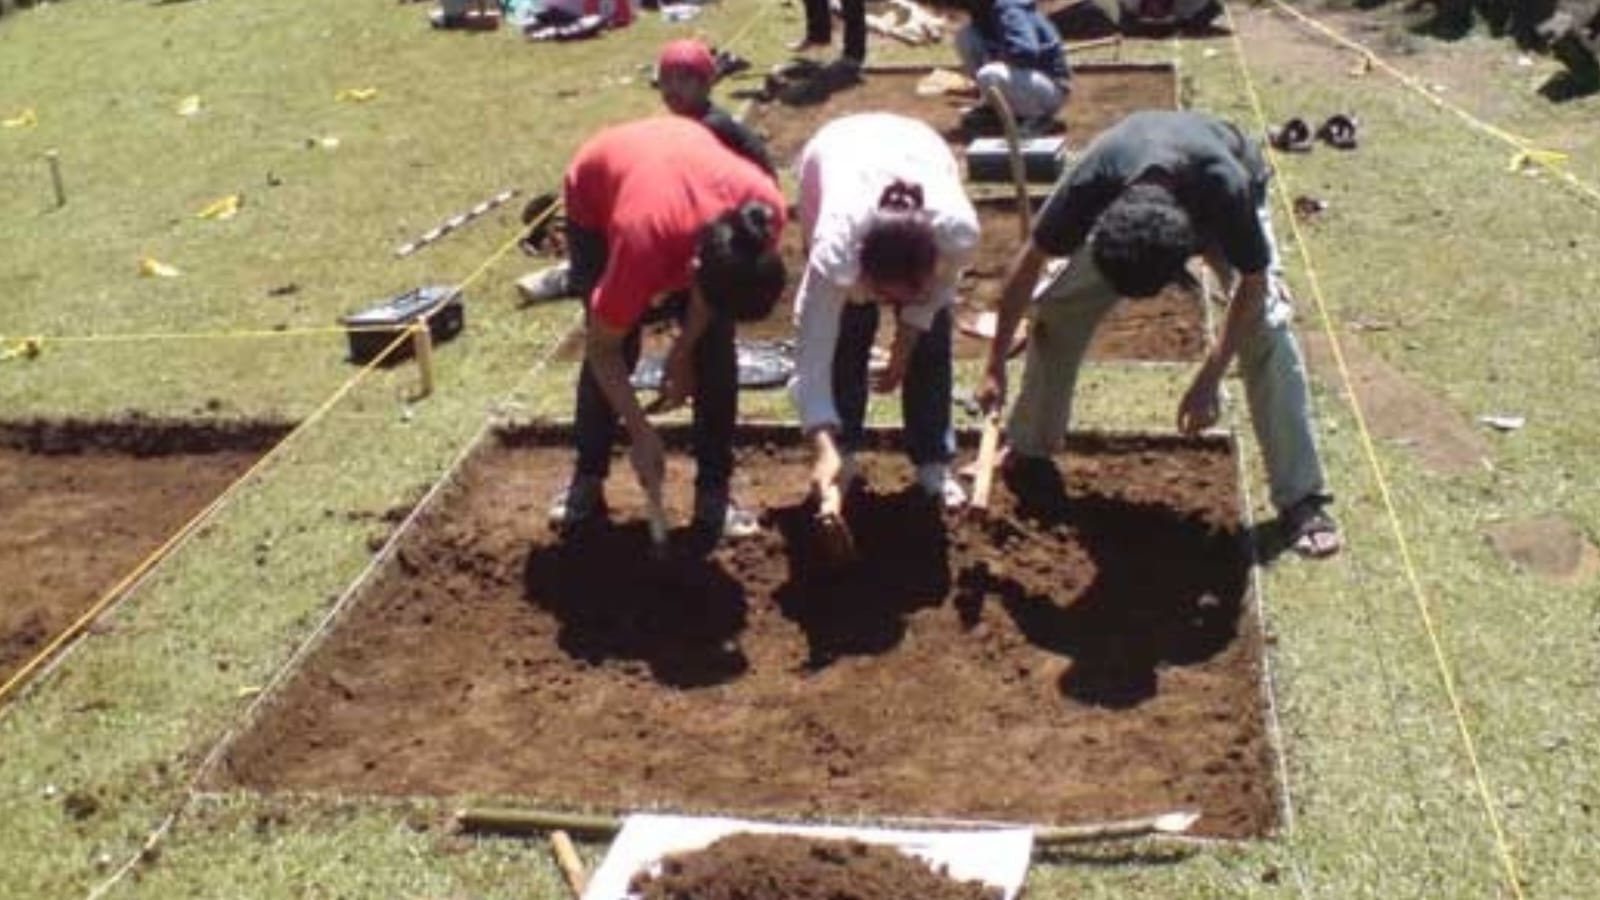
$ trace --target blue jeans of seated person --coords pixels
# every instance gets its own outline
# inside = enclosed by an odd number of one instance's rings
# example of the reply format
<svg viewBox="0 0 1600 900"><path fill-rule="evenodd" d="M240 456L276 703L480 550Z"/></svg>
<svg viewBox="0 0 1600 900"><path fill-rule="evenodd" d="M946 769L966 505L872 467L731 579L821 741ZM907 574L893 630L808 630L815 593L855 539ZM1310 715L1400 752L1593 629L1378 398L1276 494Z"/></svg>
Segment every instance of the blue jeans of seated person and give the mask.
<svg viewBox="0 0 1600 900"><path fill-rule="evenodd" d="M727 491L733 468L733 441L737 410L738 377L734 322L728 316L716 315L692 351L695 383L692 411L692 436L696 468L696 492ZM617 417L585 360L577 381L574 425L578 475L603 479L610 473L611 453L620 429ZM568 232L569 288L587 304L589 295L605 268L606 248L602 234L574 227ZM687 312L689 296L685 290L669 297L664 303L648 311L624 339L624 364L631 373L639 358L643 326L672 319L682 322Z"/></svg>
<svg viewBox="0 0 1600 900"><path fill-rule="evenodd" d="M953 378L951 351L952 319L949 308L937 314L928 332L920 336L912 352L900 391L907 454L915 465L950 462L955 450L951 405ZM868 398L870 353L879 323L880 306L872 303L846 303L843 309L832 371L832 384L836 408L841 420L838 445L841 452L852 452L862 447Z"/></svg>

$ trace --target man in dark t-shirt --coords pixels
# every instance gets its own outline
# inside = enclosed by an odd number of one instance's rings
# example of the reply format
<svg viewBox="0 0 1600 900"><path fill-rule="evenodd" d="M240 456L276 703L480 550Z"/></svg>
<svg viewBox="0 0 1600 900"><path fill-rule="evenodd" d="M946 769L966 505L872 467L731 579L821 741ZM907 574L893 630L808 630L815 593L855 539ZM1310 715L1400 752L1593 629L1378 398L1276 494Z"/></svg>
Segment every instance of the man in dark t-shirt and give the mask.
<svg viewBox="0 0 1600 900"><path fill-rule="evenodd" d="M776 180L776 172L764 141L749 128L710 101L710 90L716 78L716 62L709 48L698 40L686 38L669 42L663 49L657 64L657 84L664 103L675 114L699 120L728 148L756 164Z"/></svg>
<svg viewBox="0 0 1600 900"><path fill-rule="evenodd" d="M1007 478L1020 486L1055 474L1048 455L1059 447L1068 425L1077 373L1099 322L1119 299L1152 297L1177 278L1191 256L1202 254L1232 295L1220 334L1180 402L1176 423L1185 434L1195 434L1218 421L1220 380L1237 354L1252 420L1268 472L1272 500L1289 545L1304 555L1322 557L1338 551L1340 543L1310 422L1303 357L1291 330L1292 307L1279 267L1267 206L1269 171L1258 147L1227 122L1196 112L1150 111L1135 113L1094 140L1036 215L1032 240L1009 265L979 401L998 410L1005 400L1007 350L1032 299L1033 325L1021 388L1007 424ZM1048 259L1067 257L1066 267L1041 280Z"/></svg>

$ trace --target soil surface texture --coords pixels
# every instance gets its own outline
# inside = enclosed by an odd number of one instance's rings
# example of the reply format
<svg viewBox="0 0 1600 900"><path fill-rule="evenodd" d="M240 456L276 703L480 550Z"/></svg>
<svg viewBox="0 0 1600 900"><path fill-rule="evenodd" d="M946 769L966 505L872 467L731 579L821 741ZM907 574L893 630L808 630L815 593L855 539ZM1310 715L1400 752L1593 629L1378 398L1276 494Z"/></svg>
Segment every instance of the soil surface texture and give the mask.
<svg viewBox="0 0 1600 900"><path fill-rule="evenodd" d="M773 159L782 167L793 168L804 145L821 126L835 118L861 112L894 112L924 121L947 138L959 160L964 159L964 148L975 135L961 127L961 111L976 102L974 97L917 95L915 87L927 72L874 71L869 68L859 83L830 95L823 103L795 105L773 101L753 104L745 120L766 139ZM1101 132L1133 112L1145 109L1174 109L1178 104L1176 72L1168 66L1100 64L1074 67L1071 96L1062 113L1068 149L1080 149Z"/></svg>
<svg viewBox="0 0 1600 900"><path fill-rule="evenodd" d="M1066 483L996 484L990 516L941 512L910 485L912 468L897 451L862 453L868 487L846 503L860 562L828 566L815 551L814 510L803 502L808 462L791 431L748 429L740 452L734 490L766 523L760 536L704 552L704 542L684 527L674 531L671 561L651 561L641 498L623 462L608 483L609 516L560 541L543 519L548 500L568 476L572 453L550 437L504 436L480 446L319 648L229 752L220 780L256 788L390 795L508 795L549 807L592 810L655 808L733 814L924 816L1071 823L1189 808L1202 812L1198 833L1242 837L1269 831L1277 815L1262 705L1260 633L1249 596L1232 448L1221 441L1078 438L1058 462ZM670 454L667 506L674 523L687 521L693 476L681 449Z"/></svg>
<svg viewBox="0 0 1600 900"><path fill-rule="evenodd" d="M245 470L287 430L283 426L251 423L184 426L174 424L45 422L0 425L0 569L6 602L0 604L0 681L12 675Z"/></svg>
<svg viewBox="0 0 1600 900"><path fill-rule="evenodd" d="M1002 900L1003 891L978 881L958 881L893 847L848 840L825 840L745 833L722 838L702 850L666 857L658 873L637 875L629 887L640 900L890 900Z"/></svg>

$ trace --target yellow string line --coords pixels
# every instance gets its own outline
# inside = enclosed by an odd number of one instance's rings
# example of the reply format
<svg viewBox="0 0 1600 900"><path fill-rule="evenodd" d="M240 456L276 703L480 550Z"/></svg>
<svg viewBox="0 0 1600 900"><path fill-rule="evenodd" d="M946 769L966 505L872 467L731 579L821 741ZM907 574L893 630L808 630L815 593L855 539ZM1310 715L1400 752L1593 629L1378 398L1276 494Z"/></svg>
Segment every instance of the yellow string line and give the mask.
<svg viewBox="0 0 1600 900"><path fill-rule="evenodd" d="M1387 62L1370 49L1280 0L1270 0L1275 7L1337 43L1358 53L1373 66L1382 70L1424 97L1436 106L1457 116L1473 128L1513 146L1517 151L1512 157L1509 168L1514 171L1531 164L1553 175L1591 200L1600 203L1600 190L1574 175L1563 167L1568 155L1561 152L1535 147L1532 142L1496 125L1484 121L1442 97L1416 77Z"/></svg>
<svg viewBox="0 0 1600 900"><path fill-rule="evenodd" d="M1321 289L1319 278L1303 232L1293 214L1290 192L1275 150L1268 144L1264 148L1275 171L1275 192L1284 209L1309 281L1312 294L1360 435L1362 448L1377 485L1401 559L1406 580L1430 642L1431 649L1472 774L1474 783L1489 823L1510 892L1520 900L1524 895L1517 865L1495 806L1448 659L1430 609L1397 508L1356 391ZM1252 77L1230 3L1223 4L1246 89L1258 123L1258 133L1263 133L1267 122L1261 98Z"/></svg>
<svg viewBox="0 0 1600 900"><path fill-rule="evenodd" d="M329 398L264 454L205 507L168 538L106 592L86 611L0 686L0 705L4 704L13 692L65 645L80 635L129 588L197 530L203 523L233 497L250 478L281 454L284 448L318 421L409 337L409 332L401 332L377 355L336 390Z"/></svg>

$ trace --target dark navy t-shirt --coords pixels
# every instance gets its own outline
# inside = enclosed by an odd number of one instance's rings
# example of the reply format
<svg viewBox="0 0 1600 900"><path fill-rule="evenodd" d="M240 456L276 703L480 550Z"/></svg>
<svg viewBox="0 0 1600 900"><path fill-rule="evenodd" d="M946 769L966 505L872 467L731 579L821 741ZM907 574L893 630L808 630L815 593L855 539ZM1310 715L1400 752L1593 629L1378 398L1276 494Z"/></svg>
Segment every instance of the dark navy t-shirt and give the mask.
<svg viewBox="0 0 1600 900"><path fill-rule="evenodd" d="M1039 249L1054 256L1069 256L1085 242L1099 216L1131 182L1153 171L1161 173L1193 223L1201 245L1219 244L1228 263L1246 273L1263 272L1270 263L1269 242L1255 210L1263 199L1269 171L1258 146L1229 124L1207 114L1185 111L1144 111L1131 115L1092 141L1076 165L1064 176L1035 218L1032 235Z"/></svg>

